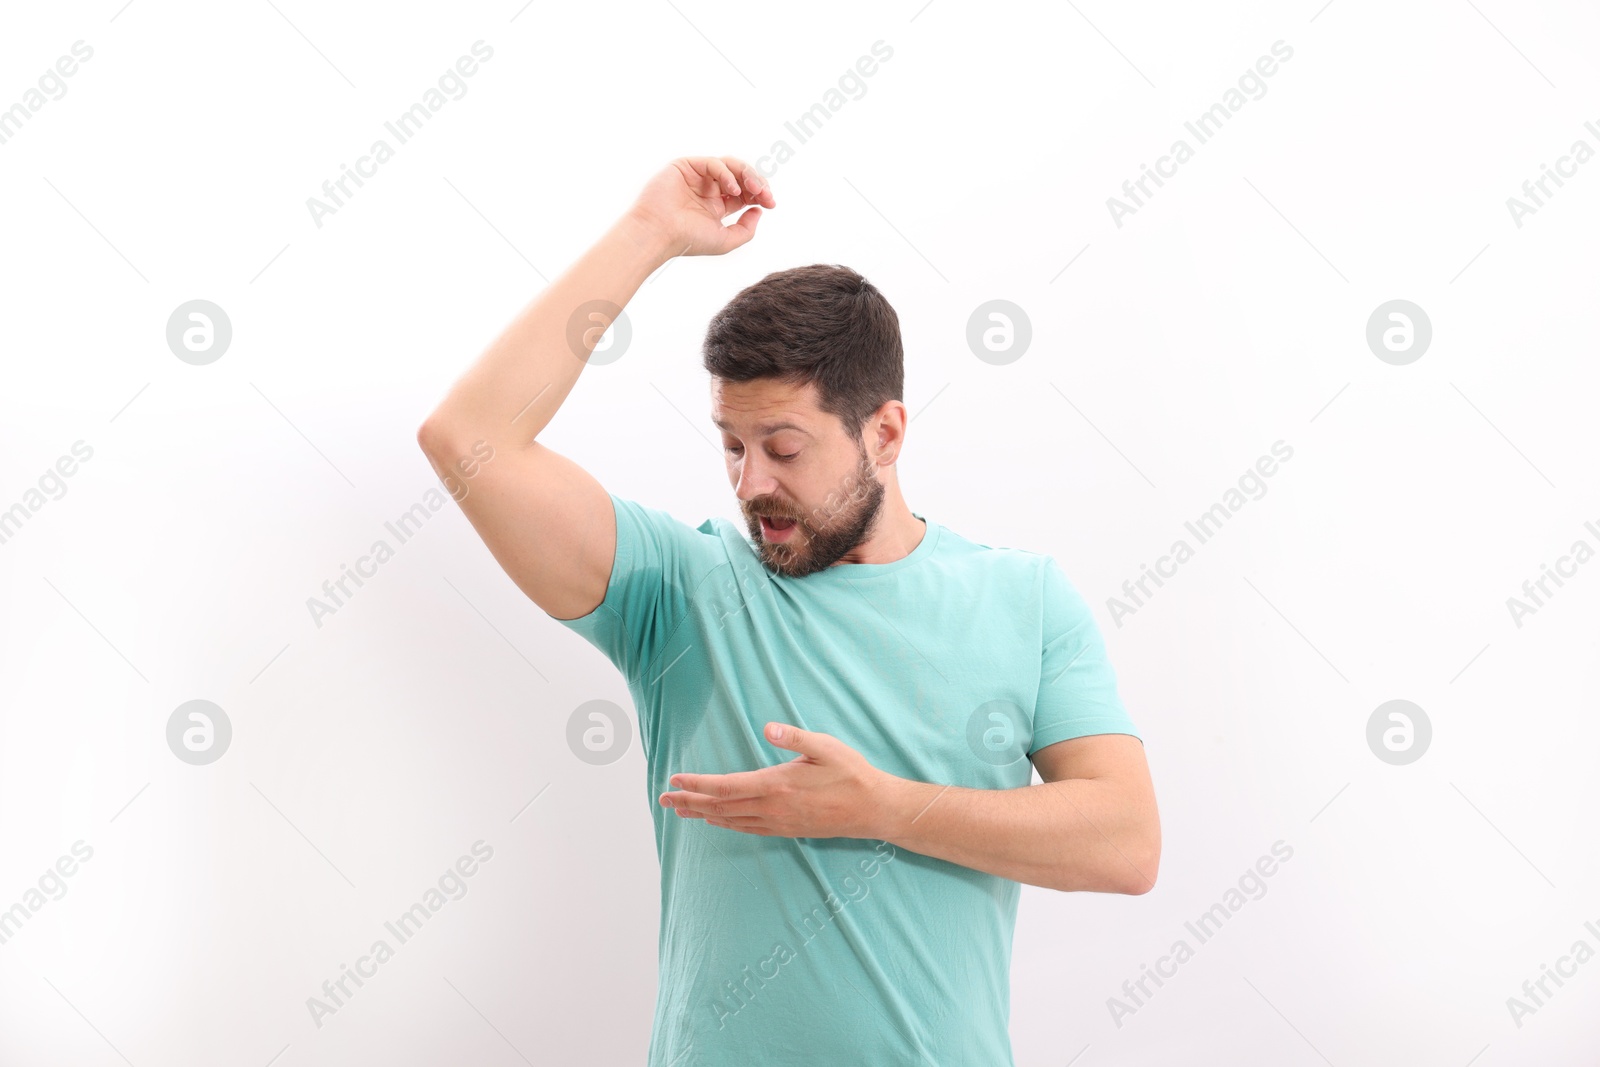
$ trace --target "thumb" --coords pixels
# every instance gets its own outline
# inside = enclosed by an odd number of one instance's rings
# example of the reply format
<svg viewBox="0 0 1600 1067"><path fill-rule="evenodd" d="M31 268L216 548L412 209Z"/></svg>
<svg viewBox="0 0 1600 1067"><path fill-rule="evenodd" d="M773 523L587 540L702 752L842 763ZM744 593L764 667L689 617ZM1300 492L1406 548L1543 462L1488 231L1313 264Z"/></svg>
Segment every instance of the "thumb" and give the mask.
<svg viewBox="0 0 1600 1067"><path fill-rule="evenodd" d="M777 747L793 751L816 758L822 757L828 750L828 735L800 729L791 725L776 723L768 723L764 732L768 741Z"/></svg>
<svg viewBox="0 0 1600 1067"><path fill-rule="evenodd" d="M733 224L722 227L723 253L741 247L754 237L757 224L763 212L759 206L749 206Z"/></svg>

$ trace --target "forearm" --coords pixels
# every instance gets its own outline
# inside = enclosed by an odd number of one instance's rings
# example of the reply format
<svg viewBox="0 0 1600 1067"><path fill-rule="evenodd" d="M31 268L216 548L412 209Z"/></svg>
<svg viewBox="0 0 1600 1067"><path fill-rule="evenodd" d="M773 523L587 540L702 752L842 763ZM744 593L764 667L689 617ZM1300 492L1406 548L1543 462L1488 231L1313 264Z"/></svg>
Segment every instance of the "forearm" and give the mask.
<svg viewBox="0 0 1600 1067"><path fill-rule="evenodd" d="M666 235L631 213L623 215L587 252L531 301L464 373L426 421L418 437L448 449L468 440L483 440L498 450L527 448L550 421L571 390L611 317L580 316L574 329L574 316L586 302L604 301L617 308L625 307L648 276L675 254Z"/></svg>
<svg viewBox="0 0 1600 1067"><path fill-rule="evenodd" d="M1080 778L1002 790L971 789L893 778L883 790L884 804L873 836L909 850L1027 884L1063 890L1141 894L1153 885L1154 863L1150 860L1143 813L1131 810L1122 793L1103 780Z"/></svg>

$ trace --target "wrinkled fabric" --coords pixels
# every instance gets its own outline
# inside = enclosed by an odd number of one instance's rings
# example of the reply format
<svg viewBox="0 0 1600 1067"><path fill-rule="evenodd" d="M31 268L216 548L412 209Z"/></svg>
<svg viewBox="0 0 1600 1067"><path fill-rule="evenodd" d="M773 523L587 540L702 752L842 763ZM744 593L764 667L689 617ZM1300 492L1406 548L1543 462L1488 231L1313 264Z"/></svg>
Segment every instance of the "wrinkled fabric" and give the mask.
<svg viewBox="0 0 1600 1067"><path fill-rule="evenodd" d="M884 564L840 564L798 579L768 572L742 529L720 517L691 528L666 512L611 494L617 525L616 555L604 601L584 617L559 621L598 648L624 674L634 701L647 772L641 799L651 811L661 871L658 993L647 1067L773 1067L858 1064L1010 1067L1009 976L1019 883L870 839L799 839L743 833L680 817L657 802L674 773L730 773L775 765L796 757L764 739L765 723L777 721L838 737L880 769L904 778L983 789L1018 788L1031 783L1031 755L1047 745L1088 734L1138 734L1121 701L1100 631L1088 607L1051 555L975 543L932 521L907 557Z"/></svg>

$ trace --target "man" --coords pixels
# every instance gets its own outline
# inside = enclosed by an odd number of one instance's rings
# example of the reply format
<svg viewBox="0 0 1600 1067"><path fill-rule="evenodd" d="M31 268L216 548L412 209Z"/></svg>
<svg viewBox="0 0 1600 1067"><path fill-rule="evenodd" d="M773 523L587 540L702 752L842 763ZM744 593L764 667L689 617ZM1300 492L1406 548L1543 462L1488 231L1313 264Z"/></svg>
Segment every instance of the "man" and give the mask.
<svg viewBox="0 0 1600 1067"><path fill-rule="evenodd" d="M608 493L585 470L536 441L578 379L602 332L650 274L675 255L721 255L748 242L775 199L763 176L734 156L675 159L598 242L530 305L459 380L417 436L440 475L494 449L458 502L504 570L545 612L601 649L626 676L637 708L662 875L659 986L649 1065L1009 1065L1009 961L1020 885L1139 895L1153 886L1161 847L1157 811L1141 742L1121 702L1096 622L1051 556L975 543L906 507L895 471L907 428L898 319L879 291L851 269L817 265L776 273L742 291L709 324L702 357L711 377L711 414L749 536L725 519L690 527L664 512Z"/></svg>

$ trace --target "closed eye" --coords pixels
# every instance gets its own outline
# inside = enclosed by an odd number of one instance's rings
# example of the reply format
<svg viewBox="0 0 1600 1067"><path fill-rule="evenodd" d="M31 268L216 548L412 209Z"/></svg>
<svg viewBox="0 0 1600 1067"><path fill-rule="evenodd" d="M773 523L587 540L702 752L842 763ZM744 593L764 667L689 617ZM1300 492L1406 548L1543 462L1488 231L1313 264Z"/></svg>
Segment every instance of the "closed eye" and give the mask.
<svg viewBox="0 0 1600 1067"><path fill-rule="evenodd" d="M791 454L787 454L769 453L775 458L784 461L790 461L796 458L799 453L798 452ZM727 446L724 451L737 455L743 451L741 446Z"/></svg>

